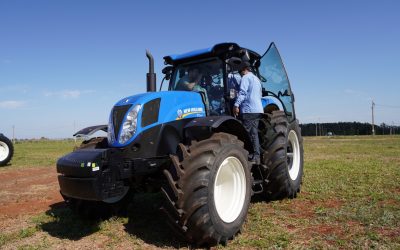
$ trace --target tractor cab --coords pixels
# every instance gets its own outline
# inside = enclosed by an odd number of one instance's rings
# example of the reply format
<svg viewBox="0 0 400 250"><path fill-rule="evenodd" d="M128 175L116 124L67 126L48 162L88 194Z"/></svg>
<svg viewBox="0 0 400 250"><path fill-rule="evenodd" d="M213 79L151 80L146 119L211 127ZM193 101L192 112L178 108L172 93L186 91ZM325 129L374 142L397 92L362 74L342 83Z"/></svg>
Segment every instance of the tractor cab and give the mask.
<svg viewBox="0 0 400 250"><path fill-rule="evenodd" d="M294 103L294 97L291 90L289 81L282 61L278 51L274 43L271 43L268 49L262 56L251 50L241 47L234 43L224 43L218 44L210 48L198 50L178 55L172 55L164 57L165 62L168 66L164 68L163 72L169 80L169 90L176 91L195 91L200 93L209 115L215 116L224 115L231 115L233 103L240 88L240 83L241 77L237 70L238 65L244 61L249 62L253 73L257 75L262 82L263 92L263 97L262 101L265 113L270 113L276 110L284 110L290 122L295 119L294 111L293 107Z"/></svg>

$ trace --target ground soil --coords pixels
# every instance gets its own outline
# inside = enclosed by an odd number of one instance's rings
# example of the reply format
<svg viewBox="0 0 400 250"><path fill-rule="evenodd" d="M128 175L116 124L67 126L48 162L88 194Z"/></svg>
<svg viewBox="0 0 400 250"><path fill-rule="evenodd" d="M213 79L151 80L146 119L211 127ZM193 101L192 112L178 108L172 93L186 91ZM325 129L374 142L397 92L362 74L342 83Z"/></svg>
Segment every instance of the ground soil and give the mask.
<svg viewBox="0 0 400 250"><path fill-rule="evenodd" d="M59 192L59 188L56 171L54 167L37 167L19 168L8 167L0 169L0 230L4 235L29 227L29 218L36 214L40 214L49 210L56 205L59 206L65 206L62 198ZM297 235L297 241L305 246L310 246L313 239L318 238L326 241L327 246L337 244L333 235L339 239L343 239L347 240L358 235L362 235L365 229L359 222L351 221L340 223L326 224L322 221L317 224L311 224L307 226L301 226L293 224L289 221L281 221L278 223L285 226L288 231ZM30 245L30 240L37 244L45 239L53 246L59 246L63 248L65 241L69 244L67 248L72 249L77 249L81 248L90 249L94 249L106 247L110 244L115 248L115 239L102 235L104 234L89 235L77 241L75 240L58 239L57 237L48 237L45 232L39 232L31 237L17 241L7 245L5 249L14 249L25 244ZM343 201L333 198L322 201L305 199L297 199L293 200L291 205L286 212L288 217L292 216L296 218L307 220L311 220L325 209L338 209L343 205ZM382 228L376 233L386 238L396 238L400 233L398 229L394 230ZM117 248L126 248L128 245L134 248L130 240L121 240ZM392 205L397 205L398 201L390 199L381 202L379 206ZM154 244L148 244L143 242L141 248L148 248L152 249L157 248ZM305 192L301 192L303 198L309 195ZM274 210L270 208L268 210L273 216ZM392 192L400 193L398 188ZM122 227L119 231L124 232Z"/></svg>
<svg viewBox="0 0 400 250"><path fill-rule="evenodd" d="M1 169L0 174L0 220L3 221L8 218L15 218L24 215L34 214L48 210L50 205L63 201L59 192L59 188L57 178L57 174L55 168L47 167L23 168L14 168L10 167L9 169Z"/></svg>

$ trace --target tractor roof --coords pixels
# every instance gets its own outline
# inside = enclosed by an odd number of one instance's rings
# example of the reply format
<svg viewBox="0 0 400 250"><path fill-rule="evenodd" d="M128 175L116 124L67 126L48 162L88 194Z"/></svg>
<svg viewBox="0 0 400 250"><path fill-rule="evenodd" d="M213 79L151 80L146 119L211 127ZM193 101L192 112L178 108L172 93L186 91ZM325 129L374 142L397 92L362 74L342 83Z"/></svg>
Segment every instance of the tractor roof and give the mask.
<svg viewBox="0 0 400 250"><path fill-rule="evenodd" d="M212 57L218 57L229 53L233 55L246 48L241 48L238 44L234 43L220 43L208 48L196 50L181 54L175 54L164 57L165 63L166 64L176 65L179 64L196 60L201 59ZM249 53L251 58L254 60L258 59L262 56L252 50L246 49Z"/></svg>

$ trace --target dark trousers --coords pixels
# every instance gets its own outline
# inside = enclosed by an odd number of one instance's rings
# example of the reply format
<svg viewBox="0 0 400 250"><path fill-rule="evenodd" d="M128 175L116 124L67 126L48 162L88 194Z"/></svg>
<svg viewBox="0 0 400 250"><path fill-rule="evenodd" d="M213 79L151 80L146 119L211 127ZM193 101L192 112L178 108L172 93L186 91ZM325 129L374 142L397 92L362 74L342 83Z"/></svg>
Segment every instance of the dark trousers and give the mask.
<svg viewBox="0 0 400 250"><path fill-rule="evenodd" d="M243 123L244 128L246 129L249 134L254 150L253 159L260 159L260 145L258 135L258 129L259 121L261 117L261 114L257 113L244 113L241 115L241 119Z"/></svg>

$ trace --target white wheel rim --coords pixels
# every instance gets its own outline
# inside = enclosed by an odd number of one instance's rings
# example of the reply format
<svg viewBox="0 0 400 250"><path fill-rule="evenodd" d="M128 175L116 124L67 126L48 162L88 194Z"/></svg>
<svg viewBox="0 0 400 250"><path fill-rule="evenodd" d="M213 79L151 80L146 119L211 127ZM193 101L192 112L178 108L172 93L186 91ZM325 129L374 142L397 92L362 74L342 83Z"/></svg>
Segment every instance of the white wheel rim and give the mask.
<svg viewBox="0 0 400 250"><path fill-rule="evenodd" d="M289 162L288 167L290 177L293 181L296 180L299 174L300 166L300 147L298 137L295 131L291 130L289 133L288 138L290 145L291 152L288 151L287 154Z"/></svg>
<svg viewBox="0 0 400 250"><path fill-rule="evenodd" d="M218 170L216 176L214 184L214 201L218 215L225 223L230 223L237 219L241 212L243 208L244 203L246 194L246 178L242 163L235 157L230 156L223 161Z"/></svg>
<svg viewBox="0 0 400 250"><path fill-rule="evenodd" d="M119 201L124 198L127 193L128 193L129 189L129 187L125 186L124 185L124 190L122 194L119 196L114 197L103 200L103 202L111 204L115 203Z"/></svg>
<svg viewBox="0 0 400 250"><path fill-rule="evenodd" d="M0 141L0 161L4 161L8 156L10 151L8 145L4 142Z"/></svg>

